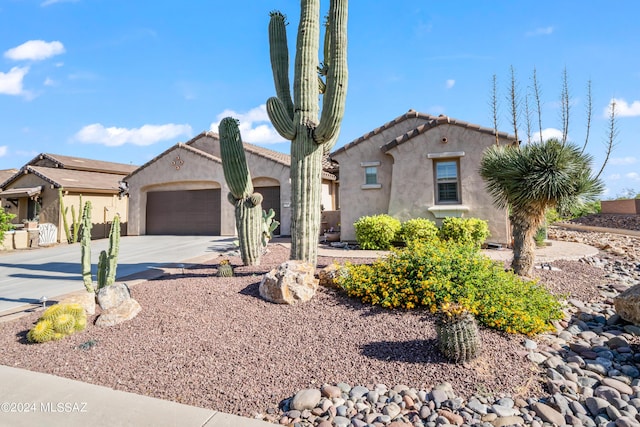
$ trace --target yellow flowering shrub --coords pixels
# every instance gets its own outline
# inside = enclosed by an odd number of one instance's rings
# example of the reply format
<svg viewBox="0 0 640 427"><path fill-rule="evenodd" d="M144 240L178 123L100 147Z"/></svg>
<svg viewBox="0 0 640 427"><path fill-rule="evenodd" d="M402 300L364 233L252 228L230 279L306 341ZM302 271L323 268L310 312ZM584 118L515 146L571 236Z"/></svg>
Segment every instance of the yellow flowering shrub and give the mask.
<svg viewBox="0 0 640 427"><path fill-rule="evenodd" d="M481 324L510 333L520 333L531 335L551 330L551 321L562 317L561 305L558 299L535 281L525 280L510 272L506 272L502 266L483 255L474 244L461 245L452 241L434 241L429 242L409 241L405 249L394 249L388 257L380 259L370 265L346 265L348 273L338 279L339 286L350 296L358 298L364 302L388 308L399 308L410 309L422 306L434 313L447 304L456 304L472 313Z"/></svg>

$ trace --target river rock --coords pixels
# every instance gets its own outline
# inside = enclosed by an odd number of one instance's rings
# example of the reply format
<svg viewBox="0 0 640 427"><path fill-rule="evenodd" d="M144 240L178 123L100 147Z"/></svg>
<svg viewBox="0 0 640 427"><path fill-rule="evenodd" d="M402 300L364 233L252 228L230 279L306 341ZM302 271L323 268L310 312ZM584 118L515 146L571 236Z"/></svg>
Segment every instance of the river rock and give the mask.
<svg viewBox="0 0 640 427"><path fill-rule="evenodd" d="M315 295L319 281L314 277L315 270L314 266L303 261L294 260L290 260L281 264L277 268L273 269L264 276L259 286L259 293L265 300L276 303L293 305L299 302L304 302L309 300Z"/></svg>
<svg viewBox="0 0 640 427"><path fill-rule="evenodd" d="M291 405L291 409L298 410L312 409L319 403L321 398L321 394L320 390L316 389L303 389L297 393L292 400Z"/></svg>
<svg viewBox="0 0 640 427"><path fill-rule="evenodd" d="M563 415L559 412L551 407L543 403L539 402L534 402L530 407L535 411L536 415L546 422L553 423L560 426L565 424L565 420Z"/></svg>

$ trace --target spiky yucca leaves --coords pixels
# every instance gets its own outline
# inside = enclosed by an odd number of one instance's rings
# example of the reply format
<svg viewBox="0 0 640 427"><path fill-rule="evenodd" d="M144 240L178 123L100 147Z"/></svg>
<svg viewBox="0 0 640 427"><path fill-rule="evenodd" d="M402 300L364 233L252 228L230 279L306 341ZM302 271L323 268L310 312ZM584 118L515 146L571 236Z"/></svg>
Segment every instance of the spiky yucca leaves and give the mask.
<svg viewBox="0 0 640 427"><path fill-rule="evenodd" d="M320 0L302 0L296 50L292 99L289 84L289 61L286 31L286 17L279 11L271 11L269 27L270 56L277 97L268 98L266 106L268 115L278 133L291 142L291 166L290 170L291 186L291 247L290 258L316 264L320 224L322 159L324 154L328 153L336 142L344 113L348 78L347 61L347 22L348 0L331 0L326 24L324 44L324 62L319 63L320 39ZM318 105L319 93L322 98L322 112Z"/></svg>
<svg viewBox="0 0 640 427"><path fill-rule="evenodd" d="M472 314L462 307L456 304L447 304L440 309L436 323L436 328L438 339L438 346L440 351L447 359L456 363L462 363L467 362L475 358L479 353L481 346L481 342L476 321Z"/></svg>
<svg viewBox="0 0 640 427"><path fill-rule="evenodd" d="M237 120L227 116L220 122L219 127L221 154L224 176L230 191L228 198L229 202L235 206L235 217L242 260L245 265L259 265L261 256L262 216L262 204L263 196L259 193L255 193L247 163L245 153Z"/></svg>
<svg viewBox="0 0 640 427"><path fill-rule="evenodd" d="M541 143L530 143L519 147L505 146L493 146L486 150L481 161L480 173L496 205L501 208L509 208L512 227L514 257L511 265L515 273L523 276L532 277L535 259L535 233L543 222L546 208L555 208L563 210L582 206L586 203L593 201L602 193L603 185L599 179L593 177L591 169L592 157L573 144L562 144L556 139L550 139Z"/></svg>
<svg viewBox="0 0 640 427"><path fill-rule="evenodd" d="M27 334L27 338L30 342L41 343L54 340L59 340L70 334L84 330L87 324L86 312L81 305L73 303L74 304L57 304L53 305L46 310L33 328Z"/></svg>

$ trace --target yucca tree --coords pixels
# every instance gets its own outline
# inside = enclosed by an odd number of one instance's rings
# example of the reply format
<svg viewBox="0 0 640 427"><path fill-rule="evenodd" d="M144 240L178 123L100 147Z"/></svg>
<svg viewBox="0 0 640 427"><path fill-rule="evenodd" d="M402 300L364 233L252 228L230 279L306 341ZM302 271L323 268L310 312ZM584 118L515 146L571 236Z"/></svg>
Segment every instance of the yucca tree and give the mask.
<svg viewBox="0 0 640 427"><path fill-rule="evenodd" d="M480 173L497 206L509 209L512 227L514 256L511 266L514 272L522 276L532 277L535 259L535 250L534 235L545 219L545 209L556 208L561 211L581 206L596 199L602 193L603 184L598 177L593 177L591 167L592 157L573 144L560 142L556 138L519 146L495 145L486 150L481 162Z"/></svg>

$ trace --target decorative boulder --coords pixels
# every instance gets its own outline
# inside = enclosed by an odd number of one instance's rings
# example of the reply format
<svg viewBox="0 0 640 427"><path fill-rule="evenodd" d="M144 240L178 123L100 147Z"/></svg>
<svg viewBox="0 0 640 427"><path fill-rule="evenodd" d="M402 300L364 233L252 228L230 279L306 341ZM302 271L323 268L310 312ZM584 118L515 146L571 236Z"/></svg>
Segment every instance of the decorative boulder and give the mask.
<svg viewBox="0 0 640 427"><path fill-rule="evenodd" d="M97 294L97 301L103 311L116 307L123 303L125 301L131 298L128 286L124 283L114 283L114 284L101 288Z"/></svg>
<svg viewBox="0 0 640 427"><path fill-rule="evenodd" d="M124 322L133 318L141 311L141 306L135 299L129 298L116 307L113 307L103 311L96 321L95 325L99 327L109 327Z"/></svg>
<svg viewBox="0 0 640 427"><path fill-rule="evenodd" d="M338 283L337 285L336 279L341 276L347 274L346 269L342 266L336 263L333 263L320 270L318 274L319 285L331 288L338 288Z"/></svg>
<svg viewBox="0 0 640 427"><path fill-rule="evenodd" d="M614 300L614 306L616 311L623 319L636 325L640 325L640 285L636 285L620 293Z"/></svg>
<svg viewBox="0 0 640 427"><path fill-rule="evenodd" d="M76 303L81 305L84 309L87 315L90 316L95 314L96 301L96 297L94 293L86 292L71 295L59 302L61 304Z"/></svg>
<svg viewBox="0 0 640 427"><path fill-rule="evenodd" d="M303 261L289 260L267 273L263 278L259 287L259 292L262 297L268 301L283 304L294 304L307 301L314 296L318 286L319 281L314 276L315 270L314 266Z"/></svg>

